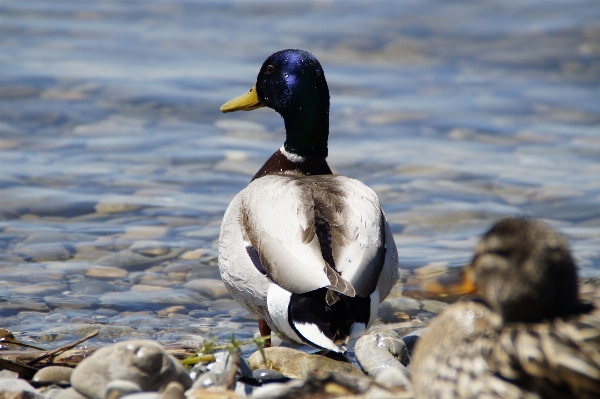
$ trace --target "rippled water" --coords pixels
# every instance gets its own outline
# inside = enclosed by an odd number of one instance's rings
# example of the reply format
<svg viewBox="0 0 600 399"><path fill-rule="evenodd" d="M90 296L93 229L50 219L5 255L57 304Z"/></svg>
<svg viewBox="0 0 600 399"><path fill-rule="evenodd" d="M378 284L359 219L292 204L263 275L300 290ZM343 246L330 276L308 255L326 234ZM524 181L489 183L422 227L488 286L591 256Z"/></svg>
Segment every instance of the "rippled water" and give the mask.
<svg viewBox="0 0 600 399"><path fill-rule="evenodd" d="M569 238L583 277L600 277L600 9L596 0L572 2L538 0L519 2L422 1L418 2L281 2L176 1L112 2L3 1L0 5L0 168L0 246L0 324L26 340L58 342L99 328L101 342L140 336L170 343L205 336L249 338L256 332L256 321L230 298L221 284L216 261L220 220L228 203L283 140L283 120L271 109L223 115L217 110L223 102L250 89L262 61L274 51L295 46L311 51L322 62L331 92L330 166L338 173L360 179L377 191L394 231L404 276L423 265L458 266L467 262L478 236L499 217L525 214L547 220ZM384 313L383 323L431 316L420 304L403 299L403 310Z"/></svg>

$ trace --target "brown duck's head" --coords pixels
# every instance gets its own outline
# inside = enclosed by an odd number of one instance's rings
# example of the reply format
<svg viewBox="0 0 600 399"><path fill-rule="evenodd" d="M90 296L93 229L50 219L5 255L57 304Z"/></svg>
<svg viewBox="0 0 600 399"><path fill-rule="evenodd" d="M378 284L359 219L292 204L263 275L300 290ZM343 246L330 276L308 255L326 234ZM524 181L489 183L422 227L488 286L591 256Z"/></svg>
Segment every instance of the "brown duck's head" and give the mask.
<svg viewBox="0 0 600 399"><path fill-rule="evenodd" d="M437 285L434 290L438 293L478 293L491 309L501 315L505 323L512 322L536 322L580 313L582 308L578 299L577 274L575 265L566 242L562 236L544 223L530 219L518 218L511 218L500 221L484 234L477 247L472 261L465 269L460 283L445 287Z"/></svg>
<svg viewBox="0 0 600 399"><path fill-rule="evenodd" d="M468 267L471 271L477 291L495 311L501 314L505 322L534 322L577 313L579 306L576 268L567 244L561 235L545 224L531 219L512 218L500 221L482 237L472 261Z"/></svg>

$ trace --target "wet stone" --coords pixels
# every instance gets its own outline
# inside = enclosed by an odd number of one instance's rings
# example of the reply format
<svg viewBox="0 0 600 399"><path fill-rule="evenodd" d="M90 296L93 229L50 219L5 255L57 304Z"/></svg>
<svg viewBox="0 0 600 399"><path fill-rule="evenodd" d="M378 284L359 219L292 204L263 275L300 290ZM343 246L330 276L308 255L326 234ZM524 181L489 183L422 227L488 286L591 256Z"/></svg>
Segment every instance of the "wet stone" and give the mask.
<svg viewBox="0 0 600 399"><path fill-rule="evenodd" d="M121 268L109 266L93 266L88 269L86 275L90 277L115 278L119 278L127 276L127 270Z"/></svg>
<svg viewBox="0 0 600 399"><path fill-rule="evenodd" d="M423 300L421 301L422 305L422 310L436 314L438 314L439 313L449 306L449 304L444 302L442 302L435 300Z"/></svg>
<svg viewBox="0 0 600 399"><path fill-rule="evenodd" d="M156 259L135 253L135 252L129 250L125 250L118 253L105 256L99 259L97 262L103 265L112 266L132 271L133 270L142 270L147 268L151 265L155 263Z"/></svg>
<svg viewBox="0 0 600 399"><path fill-rule="evenodd" d="M264 383L277 383L286 382L290 380L290 378L279 372L274 370L268 369L258 369L253 371L252 376L260 381Z"/></svg>
<svg viewBox="0 0 600 399"><path fill-rule="evenodd" d="M73 282L69 282L69 289L73 294L96 295L100 295L107 292L120 291L125 290L125 287L120 287L114 284L108 282L92 279L88 280ZM91 277L93 275L87 275Z"/></svg>
<svg viewBox="0 0 600 399"><path fill-rule="evenodd" d="M186 289L200 294L212 299L228 298L230 295L226 288L224 284L221 280L211 279L196 279L187 282L183 285Z"/></svg>
<svg viewBox="0 0 600 399"><path fill-rule="evenodd" d="M116 305L127 305L131 303L136 303L139 305L157 305L161 304L180 305L194 305L207 300L206 298L197 294L187 291L177 290L179 291L157 292L137 291L117 292L107 293L99 298L100 303Z"/></svg>
<svg viewBox="0 0 600 399"><path fill-rule="evenodd" d="M59 244L34 244L30 245L21 245L14 249L16 252L21 255L36 262L46 262L66 260L70 258L70 252L63 246Z"/></svg>
<svg viewBox="0 0 600 399"><path fill-rule="evenodd" d="M406 367L409 361L407 347L398 334L391 330L382 330L366 334L359 338L355 345L354 349L356 358L361 367L369 376L376 377L387 368L394 368L409 376Z"/></svg>
<svg viewBox="0 0 600 399"><path fill-rule="evenodd" d="M73 371L73 368L61 366L49 366L43 368L35 374L32 380L35 382L43 383L64 384L68 384L70 380L71 375Z"/></svg>
<svg viewBox="0 0 600 399"><path fill-rule="evenodd" d="M29 284L14 288L9 291L14 295L42 296L45 296L58 293L64 291L68 288L67 284L56 282L47 282L45 283Z"/></svg>
<svg viewBox="0 0 600 399"><path fill-rule="evenodd" d="M169 247L159 242L151 241L139 241L135 243L130 247L133 252L150 257L161 256L167 255L170 251Z"/></svg>
<svg viewBox="0 0 600 399"><path fill-rule="evenodd" d="M50 306L54 308L69 309L87 309L97 302L96 297L88 296L75 295L71 296L45 296L44 301Z"/></svg>
<svg viewBox="0 0 600 399"><path fill-rule="evenodd" d="M412 352L414 348L416 343L420 337L427 329L425 328L422 328L415 330L403 336L402 339L405 344L406 345L409 356L412 356Z"/></svg>
<svg viewBox="0 0 600 399"><path fill-rule="evenodd" d="M94 206L95 211L98 213L110 214L130 212L139 210L143 208L143 206L139 204L126 203L110 202L100 202Z"/></svg>
<svg viewBox="0 0 600 399"><path fill-rule="evenodd" d="M184 252L180 257L180 259L185 260L198 260L205 254L210 250L204 248L200 248L195 250Z"/></svg>

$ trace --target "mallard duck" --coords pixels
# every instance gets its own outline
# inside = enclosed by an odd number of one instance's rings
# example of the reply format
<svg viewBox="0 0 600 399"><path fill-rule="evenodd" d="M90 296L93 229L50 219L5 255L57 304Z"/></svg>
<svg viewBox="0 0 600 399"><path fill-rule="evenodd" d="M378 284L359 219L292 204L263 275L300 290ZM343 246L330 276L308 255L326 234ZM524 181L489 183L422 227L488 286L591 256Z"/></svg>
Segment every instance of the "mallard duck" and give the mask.
<svg viewBox="0 0 600 399"><path fill-rule="evenodd" d="M474 297L450 306L433 321L416 345L412 366L414 388L417 398L600 398L600 315L593 306L579 302L576 268L565 240L555 231L541 222L528 219L511 218L501 221L485 234L478 245L472 262L466 267L461 284L440 289L440 285L433 285L434 291L453 293L479 293L480 300Z"/></svg>
<svg viewBox="0 0 600 399"><path fill-rule="evenodd" d="M286 139L282 147L274 153L255 175L249 185L233 199L224 215L219 244L219 265L223 282L233 297L249 311L259 317L259 331L264 336L275 330L284 340L336 352L344 352L350 338L357 337L374 322L380 301L387 296L396 280L398 272L398 255L391 231L376 195L372 190L357 180L333 174L327 163L329 118L329 91L321 65L312 54L301 50L283 50L273 54L263 63L254 86L249 92L224 104L220 111L251 110L266 106L278 112L284 120Z"/></svg>

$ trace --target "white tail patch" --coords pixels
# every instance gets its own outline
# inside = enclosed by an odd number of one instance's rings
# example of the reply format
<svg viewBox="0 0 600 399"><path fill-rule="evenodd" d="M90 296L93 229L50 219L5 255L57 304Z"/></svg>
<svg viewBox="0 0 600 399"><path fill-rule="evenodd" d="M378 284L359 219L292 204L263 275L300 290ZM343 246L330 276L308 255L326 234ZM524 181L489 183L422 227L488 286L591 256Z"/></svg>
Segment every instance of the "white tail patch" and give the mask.
<svg viewBox="0 0 600 399"><path fill-rule="evenodd" d="M331 340L326 336L323 333L315 324L294 323L295 327L298 331L305 339L322 348L337 352L342 352L344 348L343 349L339 347Z"/></svg>

